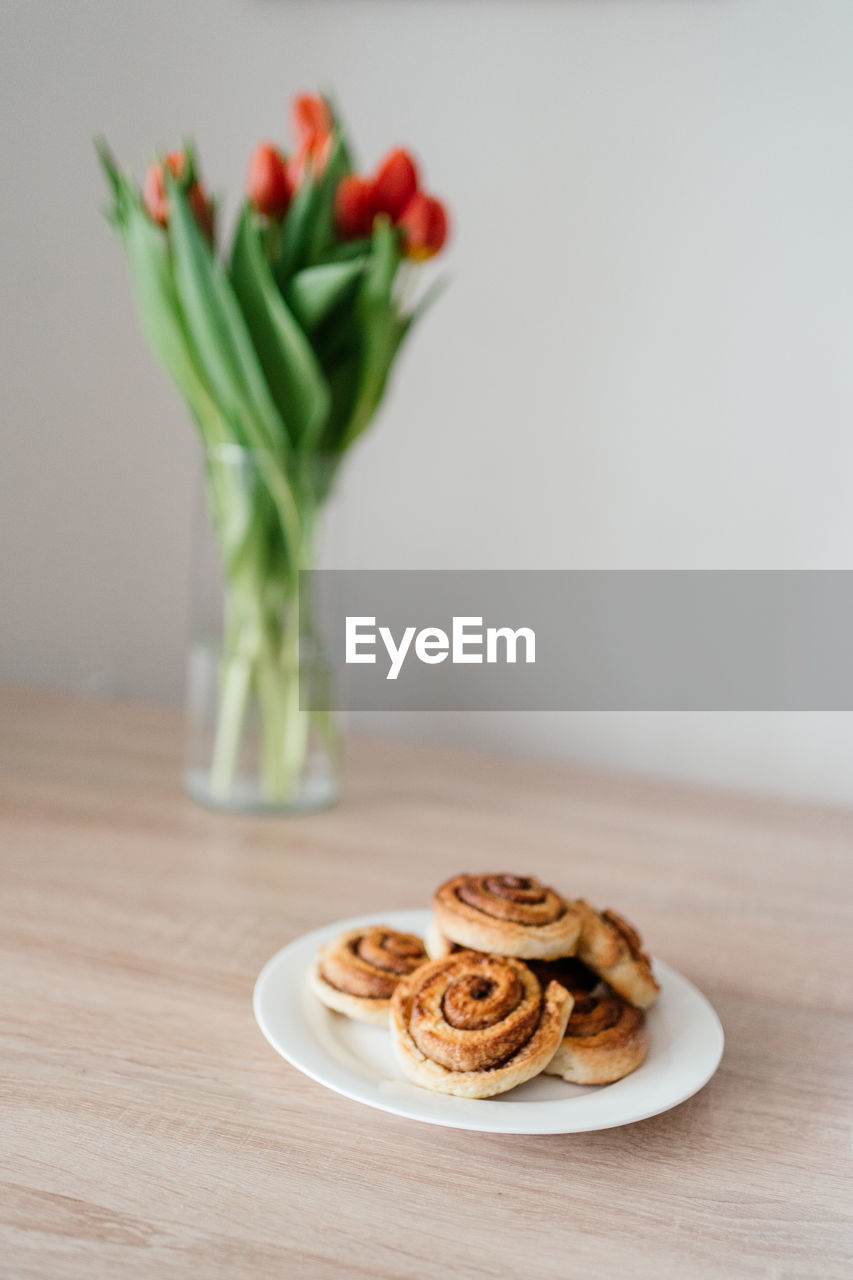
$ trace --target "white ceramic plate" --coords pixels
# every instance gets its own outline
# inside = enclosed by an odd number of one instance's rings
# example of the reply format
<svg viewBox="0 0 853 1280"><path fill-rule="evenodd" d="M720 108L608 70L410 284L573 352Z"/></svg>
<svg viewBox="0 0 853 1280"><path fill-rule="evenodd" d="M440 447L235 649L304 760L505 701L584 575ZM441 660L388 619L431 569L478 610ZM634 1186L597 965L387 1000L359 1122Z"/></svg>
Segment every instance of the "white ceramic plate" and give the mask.
<svg viewBox="0 0 853 1280"><path fill-rule="evenodd" d="M405 1081L395 1061L389 1033L383 1028L354 1021L324 1008L308 989L305 977L318 948L345 930L377 923L423 936L430 914L422 910L402 910L341 921L310 932L278 952L264 967L255 985L253 1005L258 1025L274 1049L299 1070L330 1089L369 1106L423 1122L457 1128L490 1132L538 1134L591 1131L632 1123L674 1107L700 1090L717 1070L725 1042L721 1023L707 999L685 978L658 960L654 970L663 989L648 1017L650 1047L646 1063L627 1078L606 1086L576 1086L542 1075L495 1099L475 1100L435 1094Z"/></svg>

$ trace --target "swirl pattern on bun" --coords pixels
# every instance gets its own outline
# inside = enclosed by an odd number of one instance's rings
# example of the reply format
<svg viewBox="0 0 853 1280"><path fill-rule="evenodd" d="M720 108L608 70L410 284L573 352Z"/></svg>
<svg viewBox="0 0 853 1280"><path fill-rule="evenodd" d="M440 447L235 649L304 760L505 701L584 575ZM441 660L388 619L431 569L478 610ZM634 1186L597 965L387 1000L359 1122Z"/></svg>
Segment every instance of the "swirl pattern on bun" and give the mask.
<svg viewBox="0 0 853 1280"><path fill-rule="evenodd" d="M564 987L552 981L544 991L533 972L518 959L464 951L426 963L400 982L391 1000L391 1032L401 1069L411 1081L433 1091L471 1098L493 1097L541 1073L562 1042L573 999Z"/></svg>
<svg viewBox="0 0 853 1280"><path fill-rule="evenodd" d="M574 953L582 924L582 914L578 906L535 878L505 873L488 873L477 875L459 875L445 882L436 892L434 900L435 927L448 941L473 950L527 959L553 959Z"/></svg>
<svg viewBox="0 0 853 1280"><path fill-rule="evenodd" d="M427 957L421 938L379 925L347 931L319 952L309 980L313 991L326 1006L355 1019L387 1025L391 997L400 981L426 961Z"/></svg>
<svg viewBox="0 0 853 1280"><path fill-rule="evenodd" d="M607 1084L623 1078L644 1062L648 1048L648 1037L644 1012L617 995L609 993L600 995L580 994L576 998L563 1041L545 1071L574 1084Z"/></svg>

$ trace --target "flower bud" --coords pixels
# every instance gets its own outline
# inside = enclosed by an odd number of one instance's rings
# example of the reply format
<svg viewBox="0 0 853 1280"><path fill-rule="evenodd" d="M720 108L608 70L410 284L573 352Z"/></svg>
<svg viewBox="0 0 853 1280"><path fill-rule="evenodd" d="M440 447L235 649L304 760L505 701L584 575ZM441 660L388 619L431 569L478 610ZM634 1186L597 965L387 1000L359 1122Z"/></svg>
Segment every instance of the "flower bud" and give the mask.
<svg viewBox="0 0 853 1280"><path fill-rule="evenodd" d="M372 179L352 174L345 177L338 184L335 201L335 216L338 232L343 239L357 239L371 235L373 219L376 213L375 194L375 185Z"/></svg>
<svg viewBox="0 0 853 1280"><path fill-rule="evenodd" d="M144 205L152 220L165 228L168 224L168 209L165 190L164 175L166 165L174 178L179 178L184 174L187 159L183 153L168 153L164 162L153 162L146 172L142 186L142 197Z"/></svg>
<svg viewBox="0 0 853 1280"><path fill-rule="evenodd" d="M319 177L324 171L330 155L332 142L333 119L325 98L315 95L299 95L293 99L291 106L291 121L297 145L289 167L289 176L293 187L298 186L309 173Z"/></svg>
<svg viewBox="0 0 853 1280"><path fill-rule="evenodd" d="M187 167L186 155L182 152L168 154L163 162L156 162L149 166L142 183L142 199L149 216L162 227L168 227L168 202L165 187L165 170L166 166L176 180L183 178ZM190 185L187 192L188 203L198 225L208 240L212 241L214 232L214 216L213 205L208 199L200 182L195 179Z"/></svg>
<svg viewBox="0 0 853 1280"><path fill-rule="evenodd" d="M375 181L376 195L376 211L388 214L393 221L397 219L416 192L418 184L418 175L414 160L406 150L399 148L389 152L377 169Z"/></svg>
<svg viewBox="0 0 853 1280"><path fill-rule="evenodd" d="M284 217L292 197L292 190L285 159L275 147L268 143L259 143L254 149L250 158L246 181L246 193L250 202L257 211L270 219L279 220Z"/></svg>
<svg viewBox="0 0 853 1280"><path fill-rule="evenodd" d="M326 101L322 96L305 94L294 97L291 104L291 121L294 134L298 142L309 141L317 141L330 133L333 125L332 116Z"/></svg>
<svg viewBox="0 0 853 1280"><path fill-rule="evenodd" d="M403 233L404 246L406 255L414 260L424 260L438 253L445 243L448 233L448 218L445 208L439 200L418 191L407 204L397 224Z"/></svg>

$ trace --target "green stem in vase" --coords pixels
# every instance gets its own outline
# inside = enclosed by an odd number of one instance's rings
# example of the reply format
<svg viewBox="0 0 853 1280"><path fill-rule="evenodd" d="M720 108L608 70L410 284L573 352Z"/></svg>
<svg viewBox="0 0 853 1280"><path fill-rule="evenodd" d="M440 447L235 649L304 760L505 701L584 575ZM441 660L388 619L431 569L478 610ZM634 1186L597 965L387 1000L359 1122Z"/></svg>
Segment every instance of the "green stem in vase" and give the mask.
<svg viewBox="0 0 853 1280"><path fill-rule="evenodd" d="M235 545L233 514L239 502L235 484L223 491L231 523L224 527L216 517L222 514L223 484L208 486L223 563L230 571L227 576L225 644L221 663L219 705L211 771L211 790L220 803L231 798L241 766L241 745L247 730L247 716L253 704L257 707L259 737L257 770L265 803L288 804L297 796L304 775L313 728L321 729L326 740L329 726L316 713L300 707L300 658L313 666L319 661L319 647L309 610L300 612L299 577L290 560L280 554L275 517L267 518L256 496L247 504L252 517ZM312 502L306 500L302 511L299 562L309 560L315 514ZM236 481L245 488L245 475Z"/></svg>

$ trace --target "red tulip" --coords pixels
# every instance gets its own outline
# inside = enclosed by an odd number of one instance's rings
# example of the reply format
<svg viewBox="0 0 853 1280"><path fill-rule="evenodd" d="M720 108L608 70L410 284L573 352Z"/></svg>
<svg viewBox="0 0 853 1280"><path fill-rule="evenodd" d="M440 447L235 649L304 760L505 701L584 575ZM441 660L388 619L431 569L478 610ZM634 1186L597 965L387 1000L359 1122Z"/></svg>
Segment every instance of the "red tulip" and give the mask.
<svg viewBox="0 0 853 1280"><path fill-rule="evenodd" d="M373 219L377 211L375 197L375 184L372 179L352 174L343 178L337 188L335 202L335 214L338 231L343 239L356 239L371 235Z"/></svg>
<svg viewBox="0 0 853 1280"><path fill-rule="evenodd" d="M297 95L291 102L291 120L294 133L298 142L318 140L331 133L333 122L327 101L319 95Z"/></svg>
<svg viewBox="0 0 853 1280"><path fill-rule="evenodd" d="M439 252L446 240L448 232L448 218L445 208L439 200L418 191L407 204L397 223L403 233L406 255L416 260L424 260Z"/></svg>
<svg viewBox="0 0 853 1280"><path fill-rule="evenodd" d="M377 169L375 182L376 190L376 212L385 212L395 221L417 191L418 177L415 161L406 150L399 148L389 152Z"/></svg>
<svg viewBox="0 0 853 1280"><path fill-rule="evenodd" d="M168 167L174 178L180 178L185 170L186 158L183 153L169 153L164 162L157 162L150 165L145 175L142 186L142 196L144 205L151 218L165 229L168 223L168 212L164 180L164 165Z"/></svg>
<svg viewBox="0 0 853 1280"><path fill-rule="evenodd" d="M142 197L144 206L152 219L164 228L168 226L168 205L164 177L166 166L176 180L182 178L186 171L186 155L182 152L168 154L163 162L156 162L149 166L142 183ZM212 241L214 230L214 213L212 204L207 198L199 181L195 179L190 185L187 194L188 202L198 225L208 239Z"/></svg>
<svg viewBox="0 0 853 1280"><path fill-rule="evenodd" d="M279 220L284 217L292 197L292 189L284 156L270 143L259 143L254 149L250 158L246 181L246 192L250 202L258 212L272 219Z"/></svg>
<svg viewBox="0 0 853 1280"><path fill-rule="evenodd" d="M324 171L331 150L333 119L328 105L324 98L316 95L300 95L293 99L291 106L291 123L298 144L290 164L289 175L293 186L299 185L308 171L318 176Z"/></svg>

